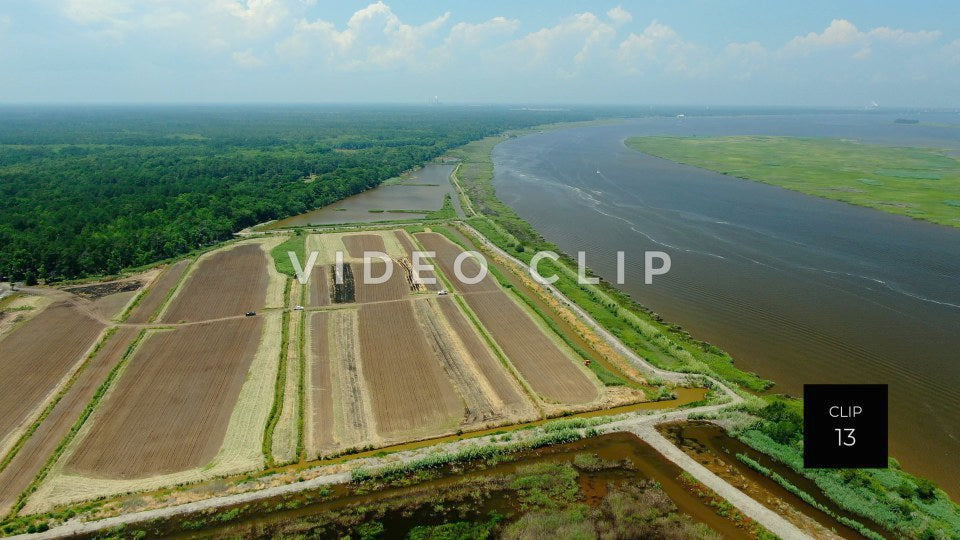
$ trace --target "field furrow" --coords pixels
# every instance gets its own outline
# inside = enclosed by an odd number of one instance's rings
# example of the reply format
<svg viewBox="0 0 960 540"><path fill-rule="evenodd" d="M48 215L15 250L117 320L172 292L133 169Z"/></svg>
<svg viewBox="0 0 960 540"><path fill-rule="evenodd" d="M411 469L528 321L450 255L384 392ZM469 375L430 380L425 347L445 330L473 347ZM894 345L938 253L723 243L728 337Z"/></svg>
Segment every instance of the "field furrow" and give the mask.
<svg viewBox="0 0 960 540"><path fill-rule="evenodd" d="M515 378L510 375L506 368L488 347L475 328L460 310L452 298L437 298L437 303L448 324L465 349L470 352L470 356L476 367L494 390L500 402L504 404L504 416L514 416L522 420L531 419L537 415L536 409Z"/></svg>
<svg viewBox="0 0 960 540"><path fill-rule="evenodd" d="M270 280L267 265L272 263L258 244L247 243L221 251L214 252L199 262L162 316L162 322L202 321L242 315L246 312L264 307Z"/></svg>
<svg viewBox="0 0 960 540"><path fill-rule="evenodd" d="M89 403L99 386L122 357L127 348L137 336L139 329L131 327L124 327L117 330L107 339L92 360L78 375L74 383L22 447L11 462L0 473L0 514L4 513L35 477L78 418L86 405Z"/></svg>
<svg viewBox="0 0 960 540"><path fill-rule="evenodd" d="M311 414L305 423L310 438L306 438L308 449L308 454L313 456L329 450L335 446L335 418L331 364L330 342L329 313L325 312L311 313L309 320L310 328L309 369L308 388ZM339 347L343 344L335 344Z"/></svg>
<svg viewBox="0 0 960 540"><path fill-rule="evenodd" d="M73 305L65 302L56 302L0 339L0 450L6 449L14 436L31 418L84 357L103 330L104 326Z"/></svg>
<svg viewBox="0 0 960 540"><path fill-rule="evenodd" d="M191 260L185 259L168 266L154 281L145 293L143 297L130 313L127 322L137 324L146 323L160 308L173 288L178 284L181 277L188 267Z"/></svg>
<svg viewBox="0 0 960 540"><path fill-rule="evenodd" d="M441 235L434 233L418 233L417 238L428 249L437 252L437 264L450 279L457 290L463 294L468 305L476 314L479 320L519 372L535 392L548 401L566 404L578 404L592 401L598 398L598 388L576 364L571 354L567 354L534 320L530 314L522 308L500 288L490 275L475 285L465 284L453 277L454 260L463 250ZM464 275L472 277L480 266L476 262L469 260L462 265Z"/></svg>
<svg viewBox="0 0 960 540"><path fill-rule="evenodd" d="M376 426L372 411L371 399L364 383L357 332L357 312L352 310L344 310L330 313L328 322L330 326L330 342L328 346L334 392L336 438L343 447L354 447L370 441L374 434Z"/></svg>
<svg viewBox="0 0 960 540"><path fill-rule="evenodd" d="M391 302L381 304L361 305L359 309L359 337L364 379L370 389L373 411L379 434L385 438L407 438L449 430L460 423L464 416L464 405L454 390L441 365L426 340L413 312L410 302Z"/></svg>
<svg viewBox="0 0 960 540"><path fill-rule="evenodd" d="M401 230L396 230L394 233L399 244L406 254L406 259L412 267L413 261L413 253L418 250L407 233ZM424 270L419 272L420 284L428 290L433 291L438 291L444 287L438 279L434 270ZM433 279L434 283L424 283L428 279ZM420 259L421 264L426 262L425 257Z"/></svg>
<svg viewBox="0 0 960 540"><path fill-rule="evenodd" d="M386 253L386 248L383 238L378 234L353 234L342 237L343 243L347 250L350 257L356 259L363 259L365 252L375 252Z"/></svg>
<svg viewBox="0 0 960 540"><path fill-rule="evenodd" d="M365 264L361 263L351 264L356 293L356 301L360 303L377 302L397 300L407 297L410 292L410 283L403 265L395 261L388 264L378 260L372 260L369 266L369 273L372 278L378 278L384 275L388 268L392 268L389 279L383 283L372 283L367 280L364 271Z"/></svg>
<svg viewBox="0 0 960 540"><path fill-rule="evenodd" d="M94 418L92 426L67 463L68 471L94 477L121 478L137 478L178 471L205 464L212 459L220 448L237 398L259 344L263 323L260 317L186 326L171 331L158 331L145 340Z"/></svg>
<svg viewBox="0 0 960 540"><path fill-rule="evenodd" d="M466 412L463 424L474 425L496 420L502 417L503 405L485 379L472 369L469 353L444 325L438 307L433 299L414 302L416 315L425 332L425 336L435 355L440 361L444 371L453 384L464 403Z"/></svg>
<svg viewBox="0 0 960 540"><path fill-rule="evenodd" d="M331 274L326 266L318 265L314 267L309 283L309 306L314 307L328 306L331 302L330 286L331 278Z"/></svg>

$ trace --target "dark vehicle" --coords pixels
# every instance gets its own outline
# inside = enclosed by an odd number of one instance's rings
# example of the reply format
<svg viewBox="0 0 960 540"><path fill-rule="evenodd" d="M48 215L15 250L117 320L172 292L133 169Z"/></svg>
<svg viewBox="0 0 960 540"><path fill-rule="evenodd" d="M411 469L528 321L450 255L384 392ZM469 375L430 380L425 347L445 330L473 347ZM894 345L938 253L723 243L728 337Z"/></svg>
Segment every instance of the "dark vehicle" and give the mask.
<svg viewBox="0 0 960 540"><path fill-rule="evenodd" d="M245 316L249 317L256 316L256 312L254 311L248 311L250 312L246 312Z"/></svg>

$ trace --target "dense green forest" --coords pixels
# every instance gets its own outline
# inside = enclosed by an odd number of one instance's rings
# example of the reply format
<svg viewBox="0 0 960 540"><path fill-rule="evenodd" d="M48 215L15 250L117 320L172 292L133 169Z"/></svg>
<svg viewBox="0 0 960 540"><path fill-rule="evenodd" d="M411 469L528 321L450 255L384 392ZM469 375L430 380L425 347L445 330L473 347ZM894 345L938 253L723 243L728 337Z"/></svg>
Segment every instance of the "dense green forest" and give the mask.
<svg viewBox="0 0 960 540"><path fill-rule="evenodd" d="M380 107L157 106L151 107L0 107L0 277L17 280L58 280L111 273L175 256L229 238L233 232L258 223L299 213L374 187L386 179L434 158L451 148L500 131L551 122L592 118L595 112L513 110L503 107Z"/></svg>

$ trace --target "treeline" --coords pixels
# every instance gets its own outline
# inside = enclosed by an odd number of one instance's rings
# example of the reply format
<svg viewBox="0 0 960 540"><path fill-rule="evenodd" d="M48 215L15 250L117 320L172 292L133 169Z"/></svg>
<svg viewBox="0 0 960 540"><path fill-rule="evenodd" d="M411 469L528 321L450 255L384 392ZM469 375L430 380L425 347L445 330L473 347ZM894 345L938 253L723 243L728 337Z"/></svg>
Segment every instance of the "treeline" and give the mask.
<svg viewBox="0 0 960 540"><path fill-rule="evenodd" d="M551 122L592 118L596 111L524 111L490 107L217 107L0 108L0 278L37 282L109 274L179 255L229 238L233 232L258 223L300 213L369 189L386 179L439 156L451 148L500 131Z"/></svg>

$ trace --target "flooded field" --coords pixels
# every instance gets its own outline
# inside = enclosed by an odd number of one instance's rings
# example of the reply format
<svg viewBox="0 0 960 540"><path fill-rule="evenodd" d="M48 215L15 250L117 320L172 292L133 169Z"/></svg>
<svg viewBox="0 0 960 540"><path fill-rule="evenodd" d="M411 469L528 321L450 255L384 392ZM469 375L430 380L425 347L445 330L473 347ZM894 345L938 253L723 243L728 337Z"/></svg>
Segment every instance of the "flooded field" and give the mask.
<svg viewBox="0 0 960 540"><path fill-rule="evenodd" d="M269 229L314 225L326 225L344 223L366 223L425 217L427 212L439 210L443 204L444 196L449 194L458 214L462 216L458 198L448 177L455 168L455 164L431 163L407 175L390 179L375 188L347 198L322 208L273 222L262 228Z"/></svg>
<svg viewBox="0 0 960 540"><path fill-rule="evenodd" d="M508 462L464 464L383 483L338 485L326 490L282 497L221 511L217 514L200 514L173 521L151 522L145 530L147 535L177 538L268 538L296 535L308 537L338 537L376 532L376 538L426 537L429 532L489 533L508 535L522 531L533 534L541 523L550 523L551 529L562 537L585 532L615 531L619 525L634 533L645 531L648 536L695 538L753 538L753 524L699 493L697 487L684 478L680 469L632 434L612 434L520 453Z"/></svg>
<svg viewBox="0 0 960 540"><path fill-rule="evenodd" d="M835 137L878 143L960 149L960 128L946 126L956 118L922 117L919 126L895 125L893 116L876 114L782 116L651 118L614 125L553 131L508 140L494 148L495 186L499 197L565 252L587 251L587 264L610 282L616 278L616 250L626 251L626 284L621 287L640 302L702 339L728 350L741 367L776 381L773 391L800 395L804 383L888 383L890 390L890 447L906 470L934 479L957 500L960 492L960 364L956 363L960 337L960 231L680 165L625 148L625 137L660 134L693 136L755 134ZM672 256L672 271L643 286L643 250L662 250Z"/></svg>

